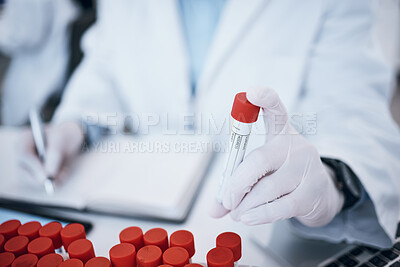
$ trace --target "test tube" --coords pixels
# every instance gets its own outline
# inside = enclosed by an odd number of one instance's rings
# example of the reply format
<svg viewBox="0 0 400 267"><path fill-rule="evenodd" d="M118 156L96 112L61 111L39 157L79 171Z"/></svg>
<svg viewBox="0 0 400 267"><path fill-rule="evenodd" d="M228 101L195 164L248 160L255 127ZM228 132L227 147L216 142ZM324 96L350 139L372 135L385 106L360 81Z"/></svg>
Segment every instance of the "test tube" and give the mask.
<svg viewBox="0 0 400 267"><path fill-rule="evenodd" d="M55 253L51 253L44 256L40 259L39 260L37 264L37 267L58 267L63 261L63 257L60 255Z"/></svg>
<svg viewBox="0 0 400 267"><path fill-rule="evenodd" d="M67 250L70 258L76 258L80 260L84 263L85 263L92 258L96 257L95 256L93 245L91 241L87 239L78 239L69 244L69 245Z"/></svg>
<svg viewBox="0 0 400 267"><path fill-rule="evenodd" d="M111 263L110 262L107 258L103 257L95 257L86 262L85 267L111 267Z"/></svg>
<svg viewBox="0 0 400 267"><path fill-rule="evenodd" d="M68 250L68 247L73 241L81 239L86 239L86 235L84 226L82 224L76 223L71 223L64 227L60 232L62 243L65 249Z"/></svg>
<svg viewBox="0 0 400 267"><path fill-rule="evenodd" d="M0 226L0 234L2 234L6 240L10 239L10 238L18 235L18 233L17 231L21 223L19 220L9 220L5 222L3 222Z"/></svg>
<svg viewBox="0 0 400 267"><path fill-rule="evenodd" d="M13 262L11 266L12 267L18 267L22 266L27 267L35 267L37 266L38 258L36 255L32 254L25 254L16 258Z"/></svg>
<svg viewBox="0 0 400 267"><path fill-rule="evenodd" d="M62 245L61 237L60 232L61 234L62 227L61 223L55 221L47 224L40 228L39 233L38 231L39 236L43 237L47 237L51 239L52 240L54 249L62 253L60 254L65 254L65 251L61 249Z"/></svg>
<svg viewBox="0 0 400 267"><path fill-rule="evenodd" d="M47 237L38 237L29 243L27 249L29 254L35 254L39 259L48 254L54 253L55 251L53 245L53 243L51 239Z"/></svg>
<svg viewBox="0 0 400 267"><path fill-rule="evenodd" d="M217 247L210 250L207 254L207 266L210 267L234 267L234 257L232 252L230 249L221 247Z"/></svg>
<svg viewBox="0 0 400 267"><path fill-rule="evenodd" d="M139 251L138 251L136 256L137 260L138 267L156 267L162 264L162 250L158 247L154 245L150 245L142 247Z"/></svg>
<svg viewBox="0 0 400 267"><path fill-rule="evenodd" d="M129 243L135 246L135 248L138 252L144 245L143 236L143 232L141 228L134 226L126 228L120 232L119 237L121 243Z"/></svg>
<svg viewBox="0 0 400 267"><path fill-rule="evenodd" d="M6 240L5 239L4 235L0 234L0 253L4 251L3 248L4 250L4 244Z"/></svg>
<svg viewBox="0 0 400 267"><path fill-rule="evenodd" d="M216 241L216 247L224 247L229 249L233 252L235 266L238 266L238 262L240 259L242 255L241 239L239 235L235 233L231 232L225 232L217 236Z"/></svg>
<svg viewBox="0 0 400 267"><path fill-rule="evenodd" d="M19 227L17 231L19 236L25 236L31 241L36 238L39 237L39 230L40 230L42 226L40 222L36 221L31 221L19 226Z"/></svg>
<svg viewBox="0 0 400 267"><path fill-rule="evenodd" d="M233 120L230 133L229 146L229 153L227 162L226 167L220 182L217 198L218 203L222 203L222 199L223 195L222 188L226 181L233 173L238 166L243 160L249 139L253 123L257 121L258 115L261 108L250 103L247 99L245 91L240 93L236 94L231 112L231 116Z"/></svg>
<svg viewBox="0 0 400 267"><path fill-rule="evenodd" d="M113 267L127 267L136 266L136 251L134 245L133 245L129 243L120 243L122 244L118 244L111 248L109 252L111 263Z"/></svg>
<svg viewBox="0 0 400 267"><path fill-rule="evenodd" d="M189 254L189 261L191 261L191 259L195 253L195 250L194 237L192 233L188 231L184 230L178 230L171 234L170 239L170 247L181 247L185 249L186 249Z"/></svg>
<svg viewBox="0 0 400 267"><path fill-rule="evenodd" d="M14 254L17 257L27 253L27 248L29 241L29 239L25 236L15 236L10 239L4 244L4 249L6 252L10 252Z"/></svg>
<svg viewBox="0 0 400 267"><path fill-rule="evenodd" d="M195 263L191 263L184 266L185 267L205 267L203 265Z"/></svg>
<svg viewBox="0 0 400 267"><path fill-rule="evenodd" d="M154 228L149 230L145 233L143 237L145 246L146 245L153 245L157 246L164 252L168 247L168 235L167 231L161 228Z"/></svg>
<svg viewBox="0 0 400 267"><path fill-rule="evenodd" d="M4 253L0 253L0 262L2 265L0 266L9 267L10 267L15 258L14 254L10 252L2 252Z"/></svg>
<svg viewBox="0 0 400 267"><path fill-rule="evenodd" d="M186 249L185 249L181 247L169 247L163 254L163 264L168 264L174 267L183 267L187 264L189 263L189 254Z"/></svg>
<svg viewBox="0 0 400 267"><path fill-rule="evenodd" d="M69 259L59 264L58 267L84 267L84 265L81 260L74 258L73 259Z"/></svg>

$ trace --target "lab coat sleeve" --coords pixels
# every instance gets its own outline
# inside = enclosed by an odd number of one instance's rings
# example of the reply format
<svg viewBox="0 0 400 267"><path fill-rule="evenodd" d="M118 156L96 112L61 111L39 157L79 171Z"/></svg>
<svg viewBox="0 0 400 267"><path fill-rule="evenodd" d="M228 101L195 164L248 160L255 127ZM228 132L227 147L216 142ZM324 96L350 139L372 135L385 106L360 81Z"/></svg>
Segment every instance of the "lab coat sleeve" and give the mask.
<svg viewBox="0 0 400 267"><path fill-rule="evenodd" d="M394 240L399 215L400 131L391 116L389 105L392 94L394 71L384 60L380 45L372 39L372 29L375 22L375 7L377 0L333 0L321 20L321 26L310 51L307 71L297 109L306 114L310 112L316 114L316 132L312 131L306 136L317 148L321 156L341 160L350 166L360 180L365 191L363 198L358 204L347 210L340 212L331 223L323 227L311 228L305 226L293 219L292 224L297 232L305 236L337 242L345 241L355 242L384 247L390 246Z"/></svg>
<svg viewBox="0 0 400 267"><path fill-rule="evenodd" d="M113 129L118 127L118 118L121 114L121 105L116 93L117 89L114 82L113 63L114 65L112 46L113 37L110 27L109 15L107 13L103 3L108 3L112 4L111 1L99 1L97 22L87 31L82 40L82 49L84 53L84 59L75 71L67 85L64 93L62 101L53 119L53 123L59 123L65 121L84 121L86 125L97 125L108 126Z"/></svg>

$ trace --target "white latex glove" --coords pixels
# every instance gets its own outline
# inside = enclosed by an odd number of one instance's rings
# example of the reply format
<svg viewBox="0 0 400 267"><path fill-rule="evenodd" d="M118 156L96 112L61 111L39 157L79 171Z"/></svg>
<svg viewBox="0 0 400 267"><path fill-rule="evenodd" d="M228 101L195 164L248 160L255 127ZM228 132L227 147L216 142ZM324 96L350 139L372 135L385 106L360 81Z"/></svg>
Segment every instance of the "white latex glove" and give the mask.
<svg viewBox="0 0 400 267"><path fill-rule="evenodd" d="M37 155L33 137L31 130L29 129L22 133L18 150L18 157L19 173L22 178L33 180L38 182L42 182L47 177L59 178L59 175L65 162L69 159L78 154L82 145L84 138L83 131L77 122L67 122L56 126L50 125L45 129L46 141L46 160L43 164Z"/></svg>
<svg viewBox="0 0 400 267"><path fill-rule="evenodd" d="M259 106L263 109L265 126L268 131L265 145L251 152L238 167L223 188L223 208L230 210L231 217L248 225L263 224L294 217L307 226L321 226L329 223L342 208L344 200L342 194L336 187L332 178L321 161L317 149L289 124L287 112L278 95L274 90L267 88L252 88L247 93L248 100L253 104ZM217 205L213 207L214 214L224 215L222 207Z"/></svg>

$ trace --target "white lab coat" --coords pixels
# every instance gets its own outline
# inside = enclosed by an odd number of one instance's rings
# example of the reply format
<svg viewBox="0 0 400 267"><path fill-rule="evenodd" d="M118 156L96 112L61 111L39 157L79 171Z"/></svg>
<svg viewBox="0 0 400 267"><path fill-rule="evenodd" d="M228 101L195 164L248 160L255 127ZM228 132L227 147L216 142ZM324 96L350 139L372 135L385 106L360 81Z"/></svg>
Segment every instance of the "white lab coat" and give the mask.
<svg viewBox="0 0 400 267"><path fill-rule="evenodd" d="M0 50L12 58L2 85L2 104L1 109L2 123L6 125L20 125L27 122L29 108L40 107L51 93L62 88L65 83L65 78L69 57L69 28L71 21L78 15L78 9L71 0L12 0L6 2L4 11L0 14Z"/></svg>
<svg viewBox="0 0 400 267"><path fill-rule="evenodd" d="M393 70L383 61L380 46L372 41L371 31L374 21L373 0L311 0L303 1L281 0L231 0L226 3L215 38L197 87L196 112L211 113L219 123L229 114L234 94L255 85L272 87L278 92L290 113L309 112L316 114L316 131L306 136L318 149L322 156L337 158L347 163L358 176L371 199L349 211L340 213L332 223L324 227L312 229L294 223L297 229L305 235L334 241L349 240L384 246L388 246L394 238L399 215L400 133L390 114L388 105L392 92ZM83 44L85 59L71 80L61 105L56 115L56 121L76 119L89 115L92 121L115 123L112 117L114 113L166 114L171 118L191 111L188 62L178 7L175 0L119 0L115 1L102 1L99 6L99 20L86 34ZM264 141L262 135L254 134L252 147L261 145Z"/></svg>

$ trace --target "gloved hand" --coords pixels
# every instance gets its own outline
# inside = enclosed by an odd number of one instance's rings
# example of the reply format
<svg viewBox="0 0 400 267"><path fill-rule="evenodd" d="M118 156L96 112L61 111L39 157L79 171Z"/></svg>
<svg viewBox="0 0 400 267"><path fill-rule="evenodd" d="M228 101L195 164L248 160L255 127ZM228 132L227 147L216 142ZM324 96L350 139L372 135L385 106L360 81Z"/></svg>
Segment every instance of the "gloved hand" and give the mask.
<svg viewBox="0 0 400 267"><path fill-rule="evenodd" d="M46 161L42 163L37 155L33 137L31 130L29 129L22 133L20 143L19 141L18 156L19 174L24 178L42 182L47 177L58 178L63 165L66 161L79 153L84 140L84 136L82 128L75 122L68 122L58 125L50 125L45 129L46 141L46 153L45 157Z"/></svg>
<svg viewBox="0 0 400 267"><path fill-rule="evenodd" d="M223 188L223 207L229 211L233 219L249 225L263 224L294 217L305 225L317 227L329 223L342 208L344 200L342 193L337 189L331 176L328 172L327 167L321 162L319 153L314 146L301 135L290 125L287 112L278 95L274 90L267 88L253 88L247 92L247 98L253 104L259 106L263 109L265 126L268 132L265 145L251 152L238 167ZM214 210L221 211L221 207L215 206Z"/></svg>

